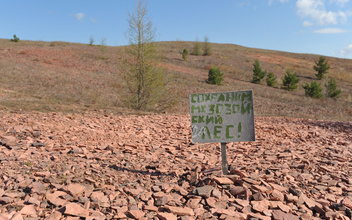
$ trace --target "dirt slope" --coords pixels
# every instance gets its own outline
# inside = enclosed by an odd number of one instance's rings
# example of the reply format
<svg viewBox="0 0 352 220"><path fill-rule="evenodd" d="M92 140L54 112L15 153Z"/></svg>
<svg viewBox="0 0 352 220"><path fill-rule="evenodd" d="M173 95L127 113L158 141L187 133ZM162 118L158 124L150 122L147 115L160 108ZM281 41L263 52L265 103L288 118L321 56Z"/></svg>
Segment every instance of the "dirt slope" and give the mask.
<svg viewBox="0 0 352 220"><path fill-rule="evenodd" d="M255 103L256 114L262 116L282 116L342 121L352 121L352 60L327 57L331 68L325 79L320 82L325 95L325 84L329 77L336 79L337 85L341 92L341 96L337 99L326 98L320 99L313 99L306 96L302 85L316 80L313 64L319 59L319 55L289 53L242 47L237 45L212 44L212 56L197 56L189 55L187 61L182 60L182 51L185 47L192 52L193 42L183 42L156 42L162 58L159 66L164 67L173 93L177 94L178 104L167 112L177 114L185 114L189 112L188 99L189 93L253 90ZM130 112L129 108L125 110L120 98L125 95L123 75L123 61L126 56L125 47L106 47L60 42L42 42L22 41L15 43L5 39L0 39L0 109L5 110L45 111L50 112L83 112L89 110L108 110L112 112ZM277 77L278 85L276 89L266 86L265 80L260 84L251 84L253 63L258 58L263 70L274 73ZM286 70L297 73L300 83L297 90L292 92L280 89ZM205 82L208 76L209 69L216 66L224 73L224 81L222 86L209 85Z"/></svg>

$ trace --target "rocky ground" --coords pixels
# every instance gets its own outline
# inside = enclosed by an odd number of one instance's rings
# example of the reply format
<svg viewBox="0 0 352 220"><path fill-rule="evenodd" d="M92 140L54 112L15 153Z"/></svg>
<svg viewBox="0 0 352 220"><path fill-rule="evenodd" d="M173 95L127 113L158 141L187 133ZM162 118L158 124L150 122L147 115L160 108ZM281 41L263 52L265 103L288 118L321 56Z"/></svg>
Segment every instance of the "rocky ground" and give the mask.
<svg viewBox="0 0 352 220"><path fill-rule="evenodd" d="M58 113L16 113L0 112L0 219L164 219L169 220L183 219L350 219L352 214L352 123L317 121L302 119L266 117L256 117L256 142L228 143L227 148L229 175L221 175L220 144L191 144L190 116L162 115L134 116L119 116L101 112L65 115Z"/></svg>

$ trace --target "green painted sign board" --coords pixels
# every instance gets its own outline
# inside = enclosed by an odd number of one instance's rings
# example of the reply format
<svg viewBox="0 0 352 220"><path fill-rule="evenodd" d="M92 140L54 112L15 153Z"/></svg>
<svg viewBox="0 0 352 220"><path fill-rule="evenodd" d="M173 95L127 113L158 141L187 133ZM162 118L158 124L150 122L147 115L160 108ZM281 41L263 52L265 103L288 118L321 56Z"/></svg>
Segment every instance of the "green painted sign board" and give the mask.
<svg viewBox="0 0 352 220"><path fill-rule="evenodd" d="M218 143L250 141L255 141L255 134L254 119L252 90L247 91L227 92L214 93L192 94L189 95L190 110L192 129L192 143Z"/></svg>

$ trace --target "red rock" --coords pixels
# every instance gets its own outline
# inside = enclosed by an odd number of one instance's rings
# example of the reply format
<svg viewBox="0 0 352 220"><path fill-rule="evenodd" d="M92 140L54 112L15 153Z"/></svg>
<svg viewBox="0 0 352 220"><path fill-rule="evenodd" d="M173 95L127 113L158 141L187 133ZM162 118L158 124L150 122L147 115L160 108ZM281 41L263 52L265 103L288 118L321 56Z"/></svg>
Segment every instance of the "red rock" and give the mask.
<svg viewBox="0 0 352 220"><path fill-rule="evenodd" d="M0 145L3 145L9 148L10 148L14 147L17 143L16 137L14 136L2 136L2 139L0 139Z"/></svg>
<svg viewBox="0 0 352 220"><path fill-rule="evenodd" d="M44 177L48 177L52 174L48 171L43 171L45 172L35 172L34 174L35 176Z"/></svg>
<svg viewBox="0 0 352 220"><path fill-rule="evenodd" d="M234 196L235 196L246 193L246 188L241 186L232 186L230 189L230 193Z"/></svg>
<svg viewBox="0 0 352 220"><path fill-rule="evenodd" d="M175 188L172 186L168 183L163 183L161 186L162 190L166 193L169 193Z"/></svg>
<svg viewBox="0 0 352 220"><path fill-rule="evenodd" d="M32 193L43 194L47 193L46 192L46 188L44 184L40 182L34 182L30 184L29 187L30 188Z"/></svg>
<svg viewBox="0 0 352 220"><path fill-rule="evenodd" d="M125 213L121 212L117 212L116 216L115 214L114 217L116 219L126 219L127 217Z"/></svg>
<svg viewBox="0 0 352 220"><path fill-rule="evenodd" d="M313 176L310 174L306 173L302 173L300 174L296 177L297 182L298 181L309 181L313 179Z"/></svg>
<svg viewBox="0 0 352 220"><path fill-rule="evenodd" d="M217 201L215 204L215 208L219 209L223 209L227 208L228 204L227 205L228 201L226 200L219 200L221 201Z"/></svg>
<svg viewBox="0 0 352 220"><path fill-rule="evenodd" d="M191 216L182 216L181 215L180 220L195 220L195 217Z"/></svg>
<svg viewBox="0 0 352 220"><path fill-rule="evenodd" d="M272 211L274 210L266 210L262 212L265 216L267 216L271 217L272 215Z"/></svg>
<svg viewBox="0 0 352 220"><path fill-rule="evenodd" d="M11 203L14 199L10 197L0 197L0 203L5 203L6 204Z"/></svg>
<svg viewBox="0 0 352 220"><path fill-rule="evenodd" d="M65 220L80 220L80 217L70 216L66 216ZM89 218L88 216L86 219Z"/></svg>
<svg viewBox="0 0 352 220"><path fill-rule="evenodd" d="M143 210L152 211L156 212L157 210L158 212L158 207L154 206L146 205L144 207L143 205Z"/></svg>
<svg viewBox="0 0 352 220"><path fill-rule="evenodd" d="M308 208L312 208L315 207L316 203L311 199L309 199L306 195L302 194L299 198L299 200L303 200L305 204L306 204Z"/></svg>
<svg viewBox="0 0 352 220"><path fill-rule="evenodd" d="M330 202L327 200L323 199L320 199L316 200L316 202L324 206L328 206L326 207L330 206Z"/></svg>
<svg viewBox="0 0 352 220"><path fill-rule="evenodd" d="M206 201L208 205L209 206L213 208L215 208L215 204L217 201L214 197L210 197L206 199Z"/></svg>
<svg viewBox="0 0 352 220"><path fill-rule="evenodd" d="M4 193L4 196L13 198L17 198L23 196L25 194L21 193L24 194L22 195L19 193L13 193L8 192Z"/></svg>
<svg viewBox="0 0 352 220"><path fill-rule="evenodd" d="M288 213L292 210L291 209L290 207L286 205L281 202L279 202L278 205L279 208L283 211L287 213Z"/></svg>
<svg viewBox="0 0 352 220"><path fill-rule="evenodd" d="M217 209L216 209L215 213L219 215L225 214L226 215L231 216L235 216L237 212L236 211L232 209L219 208Z"/></svg>
<svg viewBox="0 0 352 220"><path fill-rule="evenodd" d="M269 184L272 188L277 190L281 192L286 192L287 190L287 188L274 183L269 183Z"/></svg>
<svg viewBox="0 0 352 220"><path fill-rule="evenodd" d="M145 213L143 211L139 210L131 210L128 212L133 218L137 219L141 219L140 218L144 217Z"/></svg>
<svg viewBox="0 0 352 220"><path fill-rule="evenodd" d="M261 214L251 213L247 214L249 215L247 216L252 217L262 220L271 220L271 217L262 215Z"/></svg>
<svg viewBox="0 0 352 220"><path fill-rule="evenodd" d="M15 213L12 217L11 220L22 220L25 218L23 218L21 213L19 212Z"/></svg>
<svg viewBox="0 0 352 220"><path fill-rule="evenodd" d="M114 210L115 208L117 212L121 212L124 213L128 211L128 206L124 206L122 207L114 207Z"/></svg>
<svg viewBox="0 0 352 220"><path fill-rule="evenodd" d="M164 207L170 212L179 216L185 216L183 215L193 216L194 214L193 210L190 208L186 207L182 208L184 207L167 206L166 206Z"/></svg>
<svg viewBox="0 0 352 220"><path fill-rule="evenodd" d="M30 216L35 217L37 216L37 212L34 206L35 205L25 205L21 210L20 212L21 214Z"/></svg>
<svg viewBox="0 0 352 220"><path fill-rule="evenodd" d="M38 207L40 205L40 201L39 200L32 197L31 196L28 200L28 203L37 205Z"/></svg>
<svg viewBox="0 0 352 220"><path fill-rule="evenodd" d="M261 201L251 201L252 208L256 211L258 212L262 212L268 209L268 208L270 204L268 200L265 199Z"/></svg>
<svg viewBox="0 0 352 220"><path fill-rule="evenodd" d="M153 197L157 199L158 198L159 198L167 195L163 192L155 192L157 193L153 193Z"/></svg>
<svg viewBox="0 0 352 220"><path fill-rule="evenodd" d="M175 214L163 212L158 212L157 216L162 220L177 220L177 216L173 215Z"/></svg>
<svg viewBox="0 0 352 220"><path fill-rule="evenodd" d="M256 185L260 185L260 181L255 180L251 178L244 177L243 180L251 184Z"/></svg>
<svg viewBox="0 0 352 220"><path fill-rule="evenodd" d="M68 201L57 197L53 197L55 198L48 199L49 202L58 207L63 206L67 203L68 203Z"/></svg>
<svg viewBox="0 0 352 220"><path fill-rule="evenodd" d="M279 191L275 189L271 192L270 197L271 200L280 201L284 201L284 195Z"/></svg>
<svg viewBox="0 0 352 220"><path fill-rule="evenodd" d="M331 202L336 202L336 196L332 194L326 194L325 197L325 199Z"/></svg>
<svg viewBox="0 0 352 220"><path fill-rule="evenodd" d="M305 220L311 220L312 218L312 216L306 213L302 213L304 214L300 214L299 218L300 216L300 219Z"/></svg>
<svg viewBox="0 0 352 220"><path fill-rule="evenodd" d="M301 219L299 217L289 213L285 213L280 210L275 210L272 212L272 216L273 220L297 220Z"/></svg>
<svg viewBox="0 0 352 220"><path fill-rule="evenodd" d="M68 192L73 196L77 196L83 193L86 189L86 187L80 184L69 184L67 187Z"/></svg>
<svg viewBox="0 0 352 220"><path fill-rule="evenodd" d="M206 186L196 188L193 190L194 194L207 198L211 196L212 190L213 192L214 187L209 185L204 185Z"/></svg>
<svg viewBox="0 0 352 220"><path fill-rule="evenodd" d="M265 198L264 194L260 192L255 192L252 196L252 200L259 201L266 199Z"/></svg>
<svg viewBox="0 0 352 220"><path fill-rule="evenodd" d="M162 189L158 186L152 186L153 193L154 192L160 192L161 190Z"/></svg>
<svg viewBox="0 0 352 220"><path fill-rule="evenodd" d="M342 204L351 209L352 209L352 201L350 199L346 198L344 198L341 202Z"/></svg>
<svg viewBox="0 0 352 220"><path fill-rule="evenodd" d="M124 206L128 204L128 203L127 199L120 198L116 198L114 201L114 205L119 206Z"/></svg>
<svg viewBox="0 0 352 220"><path fill-rule="evenodd" d="M62 215L62 213L58 211L54 211L54 212L49 215L49 216L44 219L46 220L60 220Z"/></svg>
<svg viewBox="0 0 352 220"><path fill-rule="evenodd" d="M261 192L264 193L268 192L269 190L267 187L258 185L252 185L252 188Z"/></svg>
<svg viewBox="0 0 352 220"><path fill-rule="evenodd" d="M89 216L89 211L85 209L79 205L75 203L70 203L66 205L65 208L64 214L69 215L81 217L85 217L84 218Z"/></svg>
<svg viewBox="0 0 352 220"><path fill-rule="evenodd" d="M183 188L179 186L176 186L174 189L175 191L180 193L180 195L184 196L188 195L188 191Z"/></svg>
<svg viewBox="0 0 352 220"><path fill-rule="evenodd" d="M199 204L202 199L198 197L194 198L192 198L187 201L186 206L187 207L194 209L197 208Z"/></svg>
<svg viewBox="0 0 352 220"><path fill-rule="evenodd" d="M211 196L216 197L214 198L220 199L222 196L222 194L220 190L216 188L214 188L211 194Z"/></svg>
<svg viewBox="0 0 352 220"><path fill-rule="evenodd" d="M329 187L328 189L330 190L328 191L336 195L340 195L344 192L343 191L340 187Z"/></svg>
<svg viewBox="0 0 352 220"><path fill-rule="evenodd" d="M102 192L100 191L96 191L94 192L90 195L90 199L91 197L92 202L96 202L97 203L101 206L104 207L108 207L110 206L108 197Z"/></svg>
<svg viewBox="0 0 352 220"><path fill-rule="evenodd" d="M213 177L213 180L217 182L218 184L223 185L230 185L234 184L232 180L228 178L224 177Z"/></svg>
<svg viewBox="0 0 352 220"><path fill-rule="evenodd" d="M66 192L60 191L54 191L56 192L52 193L47 192L46 195L47 200L51 203L56 206L63 206L66 202L67 204L67 201L63 199L57 197L62 196L63 196L67 194Z"/></svg>
<svg viewBox="0 0 352 220"><path fill-rule="evenodd" d="M98 211L90 210L90 214L91 213L89 217L86 218L86 220L105 220L106 218L106 217L103 213Z"/></svg>
<svg viewBox="0 0 352 220"><path fill-rule="evenodd" d="M289 202L297 202L298 201L298 197L296 196L291 195L293 194L285 194L286 201Z"/></svg>
<svg viewBox="0 0 352 220"><path fill-rule="evenodd" d="M137 196L142 193L143 193L144 190L142 188L134 189L129 188L125 187L124 190L126 193L132 195L133 197Z"/></svg>
<svg viewBox="0 0 352 220"><path fill-rule="evenodd" d="M154 205L155 203L155 206L162 206L167 204L169 200L169 197L168 196L164 196L159 198L155 201Z"/></svg>
<svg viewBox="0 0 352 220"><path fill-rule="evenodd" d="M248 206L249 206L249 201L247 200L238 199L234 199L235 202L239 205L243 207Z"/></svg>

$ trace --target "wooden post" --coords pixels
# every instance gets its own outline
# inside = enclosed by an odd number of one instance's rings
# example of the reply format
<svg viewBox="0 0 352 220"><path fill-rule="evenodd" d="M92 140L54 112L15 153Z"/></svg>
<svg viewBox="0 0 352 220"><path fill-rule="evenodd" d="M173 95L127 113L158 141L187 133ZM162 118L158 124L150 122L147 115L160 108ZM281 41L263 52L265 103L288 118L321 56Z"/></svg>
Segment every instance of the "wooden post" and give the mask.
<svg viewBox="0 0 352 220"><path fill-rule="evenodd" d="M221 144L221 149L222 165L222 170L224 175L228 175L228 168L227 159L226 148L226 144L227 143L223 142Z"/></svg>

